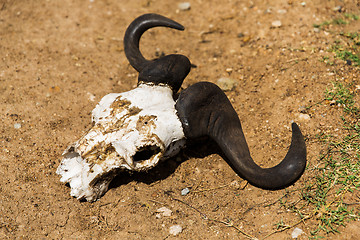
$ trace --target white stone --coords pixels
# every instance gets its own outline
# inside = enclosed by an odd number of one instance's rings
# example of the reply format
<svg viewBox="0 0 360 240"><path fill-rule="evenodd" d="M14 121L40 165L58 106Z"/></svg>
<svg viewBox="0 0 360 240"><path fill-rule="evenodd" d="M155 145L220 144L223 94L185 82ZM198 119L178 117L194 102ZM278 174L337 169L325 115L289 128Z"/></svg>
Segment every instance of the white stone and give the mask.
<svg viewBox="0 0 360 240"><path fill-rule="evenodd" d="M183 11L190 10L191 6L190 2L182 2L178 4L178 6L179 10Z"/></svg>
<svg viewBox="0 0 360 240"><path fill-rule="evenodd" d="M291 235L293 239L294 238L297 238L302 234L304 233L303 230L297 227L293 230L293 231Z"/></svg>
<svg viewBox="0 0 360 240"><path fill-rule="evenodd" d="M179 225L174 225L169 228L169 232L170 234L175 236L182 232L182 227Z"/></svg>
<svg viewBox="0 0 360 240"><path fill-rule="evenodd" d="M182 188L181 195L183 196L187 195L190 191L189 188L184 188L183 190Z"/></svg>
<svg viewBox="0 0 360 240"><path fill-rule="evenodd" d="M14 126L15 129L19 129L23 126L19 123L15 123Z"/></svg>
<svg viewBox="0 0 360 240"><path fill-rule="evenodd" d="M166 217L170 217L172 215L172 211L166 207L162 207L156 210L158 211L155 211L159 214L156 215L156 218L161 218L162 216Z"/></svg>
<svg viewBox="0 0 360 240"><path fill-rule="evenodd" d="M240 189L241 187L240 183L238 182L240 181L235 180L231 182L230 185L231 186L236 189Z"/></svg>
<svg viewBox="0 0 360 240"><path fill-rule="evenodd" d="M298 117L299 121L309 121L310 119L310 115L301 113L299 113Z"/></svg>
<svg viewBox="0 0 360 240"><path fill-rule="evenodd" d="M281 21L279 20L274 21L272 23L272 27L281 27L282 25Z"/></svg>
<svg viewBox="0 0 360 240"><path fill-rule="evenodd" d="M71 188L71 195L79 199L85 199L89 201L95 201L107 191L109 183L121 170L144 171L154 167L161 160L176 155L185 144L185 139L181 123L176 113L172 90L166 86L158 86L143 84L130 91L122 93L112 93L104 96L92 112L93 127L75 143L69 146L63 154L63 158L56 172L61 176L60 182L69 183Z"/></svg>
<svg viewBox="0 0 360 240"><path fill-rule="evenodd" d="M88 95L88 99L93 102L95 101L95 95L91 94L93 93L88 92L87 95Z"/></svg>

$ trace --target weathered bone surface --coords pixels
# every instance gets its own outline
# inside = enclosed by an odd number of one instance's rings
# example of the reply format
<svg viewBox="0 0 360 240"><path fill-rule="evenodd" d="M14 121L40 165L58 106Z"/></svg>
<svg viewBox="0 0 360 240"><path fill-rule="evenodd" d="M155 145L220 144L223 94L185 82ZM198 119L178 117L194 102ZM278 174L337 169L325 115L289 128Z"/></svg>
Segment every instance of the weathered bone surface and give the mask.
<svg viewBox="0 0 360 240"><path fill-rule="evenodd" d="M161 160L177 154L184 144L184 135L180 121L175 112L172 90L167 86L157 86L146 84L140 84L136 89L118 94L112 93L105 96L92 112L93 126L86 135L73 144L64 152L62 161L57 170L57 174L61 175L61 182L69 183L71 188L71 196L93 202L106 192L109 184L118 171L125 170L140 171L147 170L153 167Z"/></svg>

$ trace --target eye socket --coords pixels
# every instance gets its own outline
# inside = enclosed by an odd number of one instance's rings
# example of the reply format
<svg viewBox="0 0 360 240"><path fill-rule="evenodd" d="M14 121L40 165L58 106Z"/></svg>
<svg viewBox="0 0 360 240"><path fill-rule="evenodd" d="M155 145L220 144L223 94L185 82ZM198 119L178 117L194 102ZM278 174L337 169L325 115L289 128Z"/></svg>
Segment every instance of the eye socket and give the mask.
<svg viewBox="0 0 360 240"><path fill-rule="evenodd" d="M144 146L140 148L133 157L133 161L135 162L139 162L150 159L152 157L160 152L162 150L157 146Z"/></svg>

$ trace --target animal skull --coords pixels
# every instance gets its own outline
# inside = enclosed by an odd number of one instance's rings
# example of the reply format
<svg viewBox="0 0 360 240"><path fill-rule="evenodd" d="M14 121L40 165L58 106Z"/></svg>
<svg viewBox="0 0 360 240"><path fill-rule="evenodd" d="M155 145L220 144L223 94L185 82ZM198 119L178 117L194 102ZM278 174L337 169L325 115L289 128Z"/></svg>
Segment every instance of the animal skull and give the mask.
<svg viewBox="0 0 360 240"><path fill-rule="evenodd" d="M92 112L93 127L79 140L67 148L56 173L62 176L59 181L70 184L72 196L89 201L94 201L101 197L107 190L110 182L122 170L137 171L145 171L157 165L159 161L175 155L185 146L186 139L194 139L206 136L214 140L223 152L227 160L235 172L256 186L267 189L276 189L285 187L296 181L301 175L306 165L306 147L302 133L296 123L292 124L292 138L289 150L283 161L271 168L261 168L252 160L238 116L227 97L215 84L207 82L199 82L182 91L175 101L174 97L191 68L190 62L185 56L173 54L150 61L144 58L139 49L139 42L142 35L149 28L160 26L183 30L183 26L165 17L155 14L146 14L139 17L132 22L126 31L124 39L124 47L126 56L131 64L139 73L137 89L122 93L112 93L105 96Z"/></svg>
<svg viewBox="0 0 360 240"><path fill-rule="evenodd" d="M71 188L71 195L80 199L84 198L89 201L95 200L107 191L109 183L119 170L143 171L151 168L158 164L159 160L168 158L178 153L185 143L184 135L180 121L176 114L172 91L168 86L158 86L146 84L141 84L133 90L119 94L109 94L104 97L92 112L92 118L94 125L87 133L64 152L62 162L57 171L62 177L60 181L69 183Z"/></svg>

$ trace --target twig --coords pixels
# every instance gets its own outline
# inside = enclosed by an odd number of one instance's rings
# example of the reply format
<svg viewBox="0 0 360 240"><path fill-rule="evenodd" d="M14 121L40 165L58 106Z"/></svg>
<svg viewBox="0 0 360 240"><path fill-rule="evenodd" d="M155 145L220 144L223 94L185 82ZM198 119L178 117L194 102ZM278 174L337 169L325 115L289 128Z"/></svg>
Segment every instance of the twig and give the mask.
<svg viewBox="0 0 360 240"><path fill-rule="evenodd" d="M150 199L148 200L157 204L164 205L165 205L167 204L154 200Z"/></svg>
<svg viewBox="0 0 360 240"><path fill-rule="evenodd" d="M297 222L291 225L287 226L286 226L280 229L277 229L265 236L263 239L265 239L272 235L276 233L286 231L284 230L290 229L296 226L302 222L311 218L315 215L315 212L313 213L312 214L301 219Z"/></svg>
<svg viewBox="0 0 360 240"><path fill-rule="evenodd" d="M208 191L210 191L226 187L230 185L231 184L227 184L225 185L220 186L213 188L205 189L194 191L190 191L193 193L198 193Z"/></svg>
<svg viewBox="0 0 360 240"><path fill-rule="evenodd" d="M189 207L190 208L191 208L196 211L206 220L208 219L207 215L201 212L201 211L187 203L179 199L175 198L174 198L171 196L170 196L172 200L178 201L179 202Z"/></svg>
<svg viewBox="0 0 360 240"><path fill-rule="evenodd" d="M303 187L291 190L292 191L286 191L285 194L284 194L276 200L268 204L264 205L264 207L268 207L271 206L275 204L281 200L286 197L290 194L294 192L301 191L301 190L307 188L305 187L307 186Z"/></svg>
<svg viewBox="0 0 360 240"><path fill-rule="evenodd" d="M258 238L254 237L251 235L243 231L231 223L228 223L220 220L208 218L207 220L210 221L217 222L223 224L228 227L231 227L235 229L239 232L241 233L250 239L254 240Z"/></svg>
<svg viewBox="0 0 360 240"><path fill-rule="evenodd" d="M192 193L192 192L197 190L202 183L204 181L201 179L195 187L192 187L193 191L190 191L190 193ZM186 198L186 201L191 195L191 194L187 194L185 198Z"/></svg>
<svg viewBox="0 0 360 240"><path fill-rule="evenodd" d="M196 191L197 190L203 181L202 178L197 185L195 186L197 187L192 188Z"/></svg>
<svg viewBox="0 0 360 240"><path fill-rule="evenodd" d="M112 202L107 202L109 203L106 203L99 205L99 208L102 207L112 204Z"/></svg>
<svg viewBox="0 0 360 240"><path fill-rule="evenodd" d="M201 215L204 220L216 222L226 225L227 227L231 227L235 229L239 232L247 237L247 238L255 240L256 238L249 234L243 231L237 227L232 224L219 220L210 218L205 214L201 212L201 211L187 203L179 199L173 197L168 193L166 193L171 199L179 202L196 211Z"/></svg>
<svg viewBox="0 0 360 240"><path fill-rule="evenodd" d="M112 207L114 208L118 206L117 205L120 203L121 199L120 199L114 204L113 205Z"/></svg>
<svg viewBox="0 0 360 240"><path fill-rule="evenodd" d="M343 202L343 204L348 205L359 205L360 203L360 202L350 203Z"/></svg>
<svg viewBox="0 0 360 240"><path fill-rule="evenodd" d="M278 229L270 233L263 238L264 239L276 233L281 232L285 230L290 229L294 227L302 222L311 218L319 214L320 209L315 209L311 214L301 219L297 222L291 225L283 227L284 228ZM325 209L329 208L331 205L338 201L338 199L342 197L347 191L355 180L353 180L352 183L345 188L344 191L336 195L334 199L329 203L325 206Z"/></svg>

